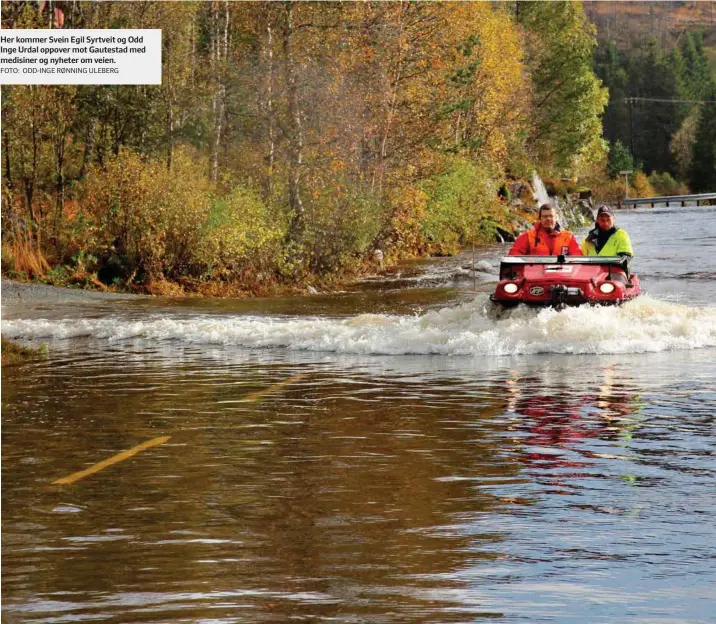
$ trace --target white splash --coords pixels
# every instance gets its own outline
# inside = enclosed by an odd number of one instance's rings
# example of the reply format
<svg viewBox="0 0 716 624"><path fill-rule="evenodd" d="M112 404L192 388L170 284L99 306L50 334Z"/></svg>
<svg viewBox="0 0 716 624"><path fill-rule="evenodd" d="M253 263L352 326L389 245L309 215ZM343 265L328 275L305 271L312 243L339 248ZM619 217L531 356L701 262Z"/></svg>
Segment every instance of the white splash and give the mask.
<svg viewBox="0 0 716 624"><path fill-rule="evenodd" d="M9 320L3 322L3 334L13 338L54 339L89 337L115 343L126 340L169 341L195 345L226 345L244 348L285 348L290 350L355 354L381 354L508 355L545 353L594 354L636 353L691 349L716 346L716 307L699 308L660 301L645 296L619 307L577 307L558 312L551 309L537 310L521 307L506 312L492 305L484 294L470 302L414 316L366 314L347 319L308 317L279 318L236 316L198 316L191 318L149 316L143 320L128 320L120 318L44 320Z"/></svg>

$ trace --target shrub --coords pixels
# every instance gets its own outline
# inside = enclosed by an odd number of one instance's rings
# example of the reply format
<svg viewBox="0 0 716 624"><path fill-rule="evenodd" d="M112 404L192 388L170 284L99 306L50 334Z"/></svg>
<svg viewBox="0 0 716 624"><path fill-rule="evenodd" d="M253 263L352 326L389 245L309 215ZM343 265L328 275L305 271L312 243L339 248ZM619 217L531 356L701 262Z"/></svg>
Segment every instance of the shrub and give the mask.
<svg viewBox="0 0 716 624"><path fill-rule="evenodd" d="M112 254L119 256L130 275L128 282L136 277L148 281L185 274L193 262L192 254L198 244L202 226L210 215L209 186L196 163L186 151L177 150L171 171L161 162L143 161L138 154L125 149L102 170L96 167L90 171L83 189L83 205L93 217L97 249L86 249L101 258Z"/></svg>
<svg viewBox="0 0 716 624"><path fill-rule="evenodd" d="M485 230L480 229L481 223L493 209L492 205L496 200L498 184L484 167L479 167L467 159L456 157L447 162L443 173L423 184L423 188L427 196L426 210L421 223L421 231L429 246L432 253L455 253L459 247L471 241L475 233L480 234L480 238L486 238Z"/></svg>
<svg viewBox="0 0 716 624"><path fill-rule="evenodd" d="M625 184L623 180L616 179L614 180L602 180L599 184L595 186L594 198L595 204L607 204L614 205L621 201L625 198L626 194Z"/></svg>
<svg viewBox="0 0 716 624"><path fill-rule="evenodd" d="M577 184L575 180L567 179L556 180L554 179L548 178L543 181L548 195L552 197L567 197L572 194L576 194L586 188Z"/></svg>
<svg viewBox="0 0 716 624"><path fill-rule="evenodd" d="M631 187L630 196L639 198L656 196L656 194L647 177L642 171L636 171L631 180Z"/></svg>
<svg viewBox="0 0 716 624"><path fill-rule="evenodd" d="M663 196L688 194L688 189L686 185L676 180L667 172L660 174L655 171L650 174L648 180L657 195Z"/></svg>
<svg viewBox="0 0 716 624"><path fill-rule="evenodd" d="M236 186L224 196L214 199L208 217L201 226L200 240L195 253L195 261L205 276L227 279L248 269L257 272L263 270L276 270L282 241L285 237L288 224L287 219L265 204L256 190L240 186Z"/></svg>
<svg viewBox="0 0 716 624"><path fill-rule="evenodd" d="M370 249L379 234L384 217L383 205L366 188L346 180L334 180L323 187L306 206L306 225L301 242L308 259L308 269L320 275L355 269Z"/></svg>
<svg viewBox="0 0 716 624"><path fill-rule="evenodd" d="M421 224L427 211L428 195L421 189L409 185L394 189L388 197L388 202L391 207L392 211L386 237L388 241L388 249L390 256L396 258L420 255L425 251L426 243Z"/></svg>
<svg viewBox="0 0 716 624"><path fill-rule="evenodd" d="M543 183L547 192L548 196L552 197L559 196L563 196L566 194L566 190L564 186L561 181L549 178L544 178Z"/></svg>

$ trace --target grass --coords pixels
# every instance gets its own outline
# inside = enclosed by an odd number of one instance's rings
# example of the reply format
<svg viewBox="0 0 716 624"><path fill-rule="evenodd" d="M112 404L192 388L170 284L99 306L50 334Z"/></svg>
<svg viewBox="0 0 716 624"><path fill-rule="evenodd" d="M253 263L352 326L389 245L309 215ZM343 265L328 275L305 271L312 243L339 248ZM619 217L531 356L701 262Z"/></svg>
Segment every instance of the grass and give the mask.
<svg viewBox="0 0 716 624"><path fill-rule="evenodd" d="M4 237L2 244L2 257L3 271L12 277L30 279L38 278L46 275L50 268L49 264L41 251L36 248L32 238L25 233L16 232L11 237Z"/></svg>
<svg viewBox="0 0 716 624"><path fill-rule="evenodd" d="M10 365L14 365L33 360L42 359L47 357L47 345L43 344L38 347L29 347L21 345L8 339L4 335L1 338L1 362L3 367Z"/></svg>

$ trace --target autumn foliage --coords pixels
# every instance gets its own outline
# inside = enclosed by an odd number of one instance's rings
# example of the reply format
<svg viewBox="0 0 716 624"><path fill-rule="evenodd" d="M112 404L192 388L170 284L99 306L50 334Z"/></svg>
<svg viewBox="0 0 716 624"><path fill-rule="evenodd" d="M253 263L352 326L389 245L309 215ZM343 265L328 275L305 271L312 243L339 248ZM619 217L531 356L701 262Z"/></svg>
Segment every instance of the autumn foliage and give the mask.
<svg viewBox="0 0 716 624"><path fill-rule="evenodd" d="M3 231L4 271L28 275L10 252L22 244L50 263L36 272L56 281L84 272L111 286L236 282L253 291L258 283L293 283L359 271L380 248L389 261L412 255L452 253L467 242L493 240L497 226L506 227L514 219L497 189L510 177L529 175L536 165L543 173L573 173L604 156L599 119L607 98L590 70L595 39L577 3L516 3L449 2L234 3L210 2L75 3L64 14L65 28L161 28L163 33L163 83L155 86L3 87L2 116L3 216L21 229ZM3 27L40 27L47 22L34 4L9 2L2 7Z"/></svg>

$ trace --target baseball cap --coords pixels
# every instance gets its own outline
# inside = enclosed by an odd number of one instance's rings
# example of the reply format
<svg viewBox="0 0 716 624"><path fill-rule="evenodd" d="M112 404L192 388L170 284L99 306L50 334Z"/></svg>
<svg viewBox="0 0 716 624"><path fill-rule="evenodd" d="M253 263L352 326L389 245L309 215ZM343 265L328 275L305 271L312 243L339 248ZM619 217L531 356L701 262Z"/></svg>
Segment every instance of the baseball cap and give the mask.
<svg viewBox="0 0 716 624"><path fill-rule="evenodd" d="M603 205L598 208L597 215L597 217L603 214L607 214L613 218L614 214L611 209L607 206Z"/></svg>

